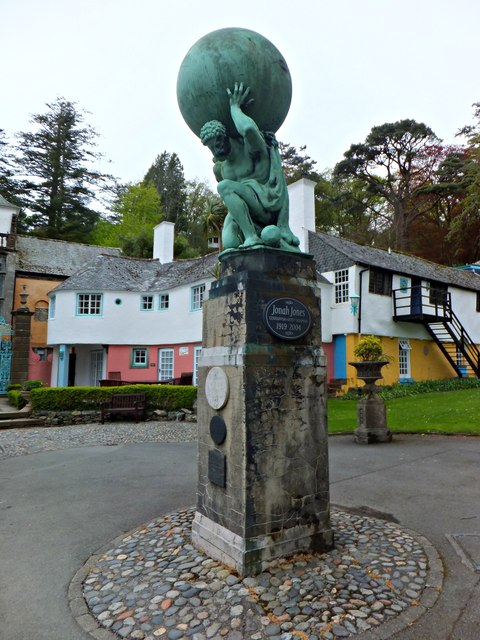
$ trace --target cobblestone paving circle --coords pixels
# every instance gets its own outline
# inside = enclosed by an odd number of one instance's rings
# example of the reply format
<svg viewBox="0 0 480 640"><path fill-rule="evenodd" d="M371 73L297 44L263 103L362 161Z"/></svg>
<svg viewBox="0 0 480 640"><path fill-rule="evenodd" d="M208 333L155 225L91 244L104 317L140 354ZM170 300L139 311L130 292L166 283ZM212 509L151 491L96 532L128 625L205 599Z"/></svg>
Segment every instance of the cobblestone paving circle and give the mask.
<svg viewBox="0 0 480 640"><path fill-rule="evenodd" d="M332 510L332 523L335 533L335 550L324 555L301 555L275 563L260 575L243 579L220 563L205 556L192 546L190 535L194 509L184 509L164 516L116 540L106 552L92 558L77 575L70 588L71 606L80 624L96 638L122 638L144 640L218 639L241 640L281 639L330 640L347 637L387 638L390 634L376 633L397 619L397 630L420 616L435 600L441 587L441 571L438 557L429 542L394 524L377 519L336 510Z"/></svg>

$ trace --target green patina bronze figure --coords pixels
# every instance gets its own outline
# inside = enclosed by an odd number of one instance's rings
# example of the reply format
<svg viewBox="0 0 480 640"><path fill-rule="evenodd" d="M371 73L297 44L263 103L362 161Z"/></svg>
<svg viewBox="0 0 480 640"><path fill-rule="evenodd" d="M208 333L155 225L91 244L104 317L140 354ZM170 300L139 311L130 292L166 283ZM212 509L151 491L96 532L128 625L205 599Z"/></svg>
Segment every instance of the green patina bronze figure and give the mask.
<svg viewBox="0 0 480 640"><path fill-rule="evenodd" d="M214 174L218 182L217 189L228 210L222 234L224 250L251 248L262 245L298 252L299 241L290 229L288 219L289 210L288 193L275 134L287 114L291 98L291 80L285 61L276 48L267 40L255 32L243 29L223 29L207 35L194 45L182 63L177 84L178 101L183 116L190 127L213 154Z"/></svg>
<svg viewBox="0 0 480 640"><path fill-rule="evenodd" d="M218 191L228 210L223 229L222 238L224 249L245 248L262 244L294 251L298 246L299 242L288 227L288 194L277 143L273 133L261 133L254 120L242 112L242 105L248 104L250 88L236 82L233 92L228 89L231 118L240 137L230 139L224 124L216 120L207 122L202 128L200 134L202 143L208 147L213 154L214 166L214 174L218 182Z"/></svg>

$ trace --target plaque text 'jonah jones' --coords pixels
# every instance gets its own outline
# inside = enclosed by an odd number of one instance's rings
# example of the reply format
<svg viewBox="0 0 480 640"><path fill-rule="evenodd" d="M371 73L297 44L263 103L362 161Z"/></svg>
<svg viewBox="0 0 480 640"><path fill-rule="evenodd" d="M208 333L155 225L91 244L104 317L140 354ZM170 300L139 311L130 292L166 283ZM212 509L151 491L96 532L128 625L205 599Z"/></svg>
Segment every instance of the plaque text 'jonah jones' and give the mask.
<svg viewBox="0 0 480 640"><path fill-rule="evenodd" d="M276 336L283 339L290 340L294 340L302 337L309 331L311 324L311 315L309 310L303 303L296 299L292 298L276 298L269 301L265 310L264 319L268 330Z"/></svg>

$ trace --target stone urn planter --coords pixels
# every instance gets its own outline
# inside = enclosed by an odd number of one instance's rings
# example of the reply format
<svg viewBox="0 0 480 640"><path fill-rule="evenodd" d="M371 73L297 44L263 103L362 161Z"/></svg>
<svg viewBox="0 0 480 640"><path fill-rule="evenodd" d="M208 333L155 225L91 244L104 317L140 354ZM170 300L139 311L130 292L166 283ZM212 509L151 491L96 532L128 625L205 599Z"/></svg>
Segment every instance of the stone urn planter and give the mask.
<svg viewBox="0 0 480 640"><path fill-rule="evenodd" d="M384 442L390 442L393 436L387 427L386 411L386 407L383 399L378 396L379 388L376 386L375 382L383 377L381 371L383 367L388 364L388 360L378 360L376 361L367 361L349 362L350 365L354 366L357 372L357 377L365 383L364 389L367 393L358 401L357 412L357 428L354 433L354 439L356 443L363 444L370 444Z"/></svg>

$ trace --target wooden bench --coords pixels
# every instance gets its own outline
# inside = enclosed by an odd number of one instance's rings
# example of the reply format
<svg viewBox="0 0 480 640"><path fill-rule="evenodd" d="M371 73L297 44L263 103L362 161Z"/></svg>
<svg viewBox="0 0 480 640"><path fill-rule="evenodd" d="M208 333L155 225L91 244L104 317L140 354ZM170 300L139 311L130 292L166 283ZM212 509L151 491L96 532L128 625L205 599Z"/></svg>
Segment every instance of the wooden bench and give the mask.
<svg viewBox="0 0 480 640"><path fill-rule="evenodd" d="M118 414L134 414L136 424L138 422L140 417L144 420L146 405L146 393L134 393L132 394L114 394L106 401L101 403L101 423L104 424L105 417L108 415L110 416Z"/></svg>

